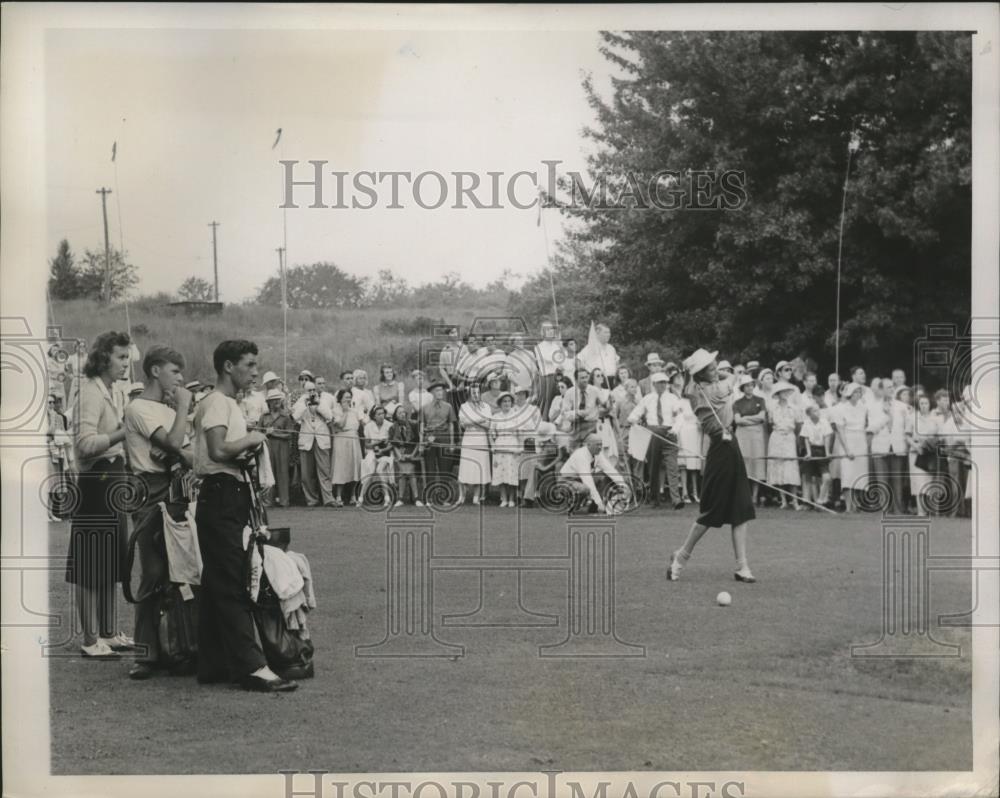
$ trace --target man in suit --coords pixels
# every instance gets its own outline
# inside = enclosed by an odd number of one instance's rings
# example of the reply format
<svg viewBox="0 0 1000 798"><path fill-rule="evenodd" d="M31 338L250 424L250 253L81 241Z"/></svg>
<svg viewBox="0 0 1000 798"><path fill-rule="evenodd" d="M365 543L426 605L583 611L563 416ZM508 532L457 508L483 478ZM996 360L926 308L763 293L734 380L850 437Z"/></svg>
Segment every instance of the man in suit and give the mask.
<svg viewBox="0 0 1000 798"><path fill-rule="evenodd" d="M292 419L299 424L298 441L299 458L301 470L301 485L308 506L316 507L322 499L323 506L335 506L332 491L332 458L331 435L329 425L333 419L333 397L328 393L320 393L314 382L308 382L303 385L305 391L292 408Z"/></svg>
<svg viewBox="0 0 1000 798"><path fill-rule="evenodd" d="M455 443L456 414L452 405L444 396L448 385L439 381L428 387L433 400L419 410L419 440L425 448L424 458L425 492L427 487L427 478L436 475L446 475L452 473L452 464L451 457Z"/></svg>

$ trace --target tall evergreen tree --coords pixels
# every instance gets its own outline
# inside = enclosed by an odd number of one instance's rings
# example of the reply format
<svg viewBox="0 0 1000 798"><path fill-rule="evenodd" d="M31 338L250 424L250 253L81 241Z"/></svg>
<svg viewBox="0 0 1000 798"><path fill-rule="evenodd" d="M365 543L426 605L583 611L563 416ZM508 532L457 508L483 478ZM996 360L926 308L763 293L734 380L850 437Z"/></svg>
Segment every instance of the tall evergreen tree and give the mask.
<svg viewBox="0 0 1000 798"><path fill-rule="evenodd" d="M833 360L838 234L849 143L856 136L846 206L841 295L841 368L856 358L878 369L908 362L925 324L968 319L971 293L971 37L968 33L926 32L650 32L604 33L602 52L619 72L606 99L587 80L584 85L598 121L586 134L596 146L585 180L620 187L631 173L640 199L623 202L631 209L567 208L571 230L555 277L560 297L582 282L597 289L576 289L584 303L559 308L561 317L608 318L622 340L658 339L688 349L700 345L721 349L728 357L773 360L805 353L830 366ZM734 210L663 210L643 207L642 189L662 169L683 173L669 189L685 187L689 170L744 172L746 201ZM511 307L531 307L530 296L549 286L547 279L529 282Z"/></svg>

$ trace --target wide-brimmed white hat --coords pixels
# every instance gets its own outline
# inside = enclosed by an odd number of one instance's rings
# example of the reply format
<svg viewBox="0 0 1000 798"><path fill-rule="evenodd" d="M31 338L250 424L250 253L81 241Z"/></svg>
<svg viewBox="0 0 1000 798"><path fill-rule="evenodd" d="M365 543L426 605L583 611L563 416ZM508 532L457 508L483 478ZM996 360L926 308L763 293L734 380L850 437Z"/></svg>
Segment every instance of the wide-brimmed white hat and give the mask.
<svg viewBox="0 0 1000 798"><path fill-rule="evenodd" d="M664 363L659 354L655 352L650 352L647 356L645 363L646 366L657 364L663 365Z"/></svg>
<svg viewBox="0 0 1000 798"><path fill-rule="evenodd" d="M749 384L755 384L755 379L747 374L743 374L738 377L736 385L737 389L742 389L743 386Z"/></svg>
<svg viewBox="0 0 1000 798"><path fill-rule="evenodd" d="M538 425L535 436L537 441L540 442L548 441L553 439L556 432L556 426L551 422L542 421Z"/></svg>
<svg viewBox="0 0 1000 798"><path fill-rule="evenodd" d="M774 385L772 389L772 394L775 395L785 392L796 391L796 387L790 383L784 381L780 381Z"/></svg>
<svg viewBox="0 0 1000 798"><path fill-rule="evenodd" d="M845 398L849 398L853 396L853 394L859 391L863 391L863 386L854 382L848 382L843 386L841 395Z"/></svg>
<svg viewBox="0 0 1000 798"><path fill-rule="evenodd" d="M709 352L703 348L699 348L683 361L683 368L690 374L695 374L699 372L716 360L718 351Z"/></svg>
<svg viewBox="0 0 1000 798"><path fill-rule="evenodd" d="M271 381L275 381L279 379L278 375L272 371L267 371L261 379L261 383L265 384Z"/></svg>
<svg viewBox="0 0 1000 798"><path fill-rule="evenodd" d="M723 360L719 362L718 367L719 370L725 369L732 370L732 366L728 360Z"/></svg>

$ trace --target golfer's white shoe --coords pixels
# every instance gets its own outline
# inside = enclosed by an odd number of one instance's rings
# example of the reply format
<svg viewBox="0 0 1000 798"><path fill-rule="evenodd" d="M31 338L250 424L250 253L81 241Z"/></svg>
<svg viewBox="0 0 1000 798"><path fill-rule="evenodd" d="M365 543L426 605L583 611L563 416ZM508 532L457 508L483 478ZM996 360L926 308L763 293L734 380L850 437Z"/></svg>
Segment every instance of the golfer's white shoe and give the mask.
<svg viewBox="0 0 1000 798"><path fill-rule="evenodd" d="M677 552L672 553L670 563L667 572L667 577L669 581L676 581L679 579L680 573L683 567L683 564L679 555Z"/></svg>

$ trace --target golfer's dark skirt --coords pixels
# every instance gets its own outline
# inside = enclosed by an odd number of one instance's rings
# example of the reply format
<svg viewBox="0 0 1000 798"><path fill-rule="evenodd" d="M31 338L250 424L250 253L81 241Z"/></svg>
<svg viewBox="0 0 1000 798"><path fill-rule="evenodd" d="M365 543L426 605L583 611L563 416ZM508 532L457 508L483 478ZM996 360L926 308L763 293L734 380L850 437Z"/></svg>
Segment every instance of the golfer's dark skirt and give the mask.
<svg viewBox="0 0 1000 798"><path fill-rule="evenodd" d="M101 459L89 470L78 475L79 504L73 514L65 578L67 582L93 588L108 584L120 582L127 548L127 530L125 514L113 505L121 506L127 495L128 478L123 461L120 457L114 463Z"/></svg>
<svg viewBox="0 0 1000 798"><path fill-rule="evenodd" d="M720 527L727 524L737 525L756 518L749 482L743 458L736 439L726 441L719 437L713 437L704 464L700 501L700 514L696 522L708 527Z"/></svg>

